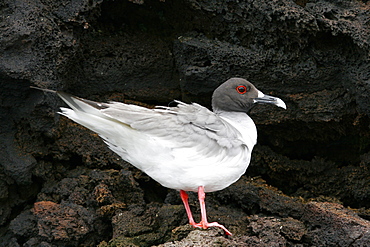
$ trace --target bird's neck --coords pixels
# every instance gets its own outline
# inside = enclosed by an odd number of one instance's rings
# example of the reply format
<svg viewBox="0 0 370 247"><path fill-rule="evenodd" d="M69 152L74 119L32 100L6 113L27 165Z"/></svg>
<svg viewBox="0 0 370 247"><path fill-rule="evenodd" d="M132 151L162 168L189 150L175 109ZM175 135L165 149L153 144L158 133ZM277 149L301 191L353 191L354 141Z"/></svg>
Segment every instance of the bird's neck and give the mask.
<svg viewBox="0 0 370 247"><path fill-rule="evenodd" d="M215 111L216 114L223 119L233 126L235 128L241 133L244 143L252 150L257 141L257 130L255 125L253 121L246 113L242 112L231 112L219 110L220 111Z"/></svg>

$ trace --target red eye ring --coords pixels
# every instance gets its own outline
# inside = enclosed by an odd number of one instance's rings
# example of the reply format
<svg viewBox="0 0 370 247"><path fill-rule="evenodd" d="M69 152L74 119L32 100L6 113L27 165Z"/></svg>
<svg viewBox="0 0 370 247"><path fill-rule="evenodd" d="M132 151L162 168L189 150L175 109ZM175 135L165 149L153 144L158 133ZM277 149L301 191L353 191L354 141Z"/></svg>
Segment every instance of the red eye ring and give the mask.
<svg viewBox="0 0 370 247"><path fill-rule="evenodd" d="M236 87L236 91L240 94L245 94L248 90L246 86L245 85L241 85Z"/></svg>

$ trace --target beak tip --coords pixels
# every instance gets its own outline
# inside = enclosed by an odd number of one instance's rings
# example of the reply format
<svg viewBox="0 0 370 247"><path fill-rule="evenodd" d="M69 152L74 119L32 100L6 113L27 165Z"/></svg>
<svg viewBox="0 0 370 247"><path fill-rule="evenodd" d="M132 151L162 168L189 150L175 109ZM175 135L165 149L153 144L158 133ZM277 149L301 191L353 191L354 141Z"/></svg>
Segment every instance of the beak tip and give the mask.
<svg viewBox="0 0 370 247"><path fill-rule="evenodd" d="M279 98L277 98L276 106L280 107L286 110L286 105L284 101Z"/></svg>

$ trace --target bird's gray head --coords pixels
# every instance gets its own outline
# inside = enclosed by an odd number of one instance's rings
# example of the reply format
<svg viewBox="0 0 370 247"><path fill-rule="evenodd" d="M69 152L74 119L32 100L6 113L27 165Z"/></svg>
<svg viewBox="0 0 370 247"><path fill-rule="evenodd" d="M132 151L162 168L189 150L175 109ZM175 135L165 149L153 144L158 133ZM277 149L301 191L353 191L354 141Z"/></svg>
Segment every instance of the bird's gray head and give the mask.
<svg viewBox="0 0 370 247"><path fill-rule="evenodd" d="M274 104L279 107L286 109L285 103L279 98L263 94L263 93L256 88L253 84L246 80L241 78L231 78L219 86L214 92L212 98L212 107L214 112L222 111L235 112L247 112L253 107L255 103L265 103Z"/></svg>

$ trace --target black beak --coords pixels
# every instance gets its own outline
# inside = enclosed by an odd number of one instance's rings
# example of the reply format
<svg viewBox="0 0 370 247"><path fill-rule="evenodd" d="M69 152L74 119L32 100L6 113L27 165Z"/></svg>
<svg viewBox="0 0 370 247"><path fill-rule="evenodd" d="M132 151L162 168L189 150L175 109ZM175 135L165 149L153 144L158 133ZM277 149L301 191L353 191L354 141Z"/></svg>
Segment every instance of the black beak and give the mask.
<svg viewBox="0 0 370 247"><path fill-rule="evenodd" d="M258 97L256 98L254 98L254 103L269 104L273 104L279 107L286 109L286 104L279 98L268 95L263 94L262 92L258 91Z"/></svg>

